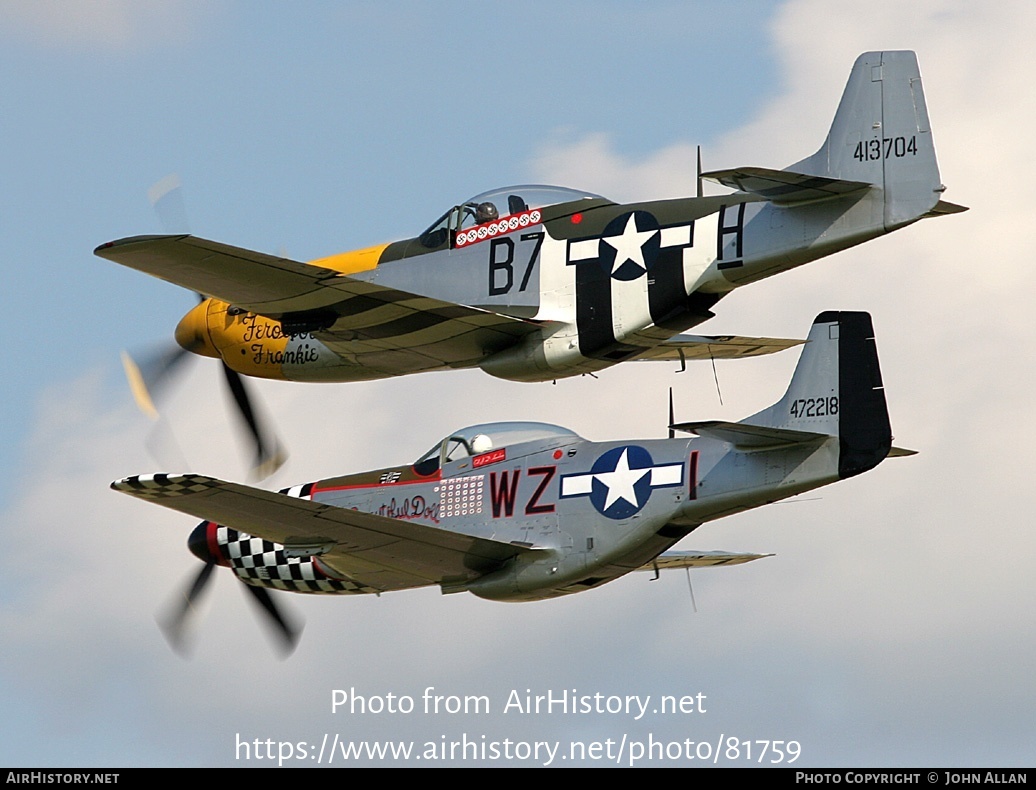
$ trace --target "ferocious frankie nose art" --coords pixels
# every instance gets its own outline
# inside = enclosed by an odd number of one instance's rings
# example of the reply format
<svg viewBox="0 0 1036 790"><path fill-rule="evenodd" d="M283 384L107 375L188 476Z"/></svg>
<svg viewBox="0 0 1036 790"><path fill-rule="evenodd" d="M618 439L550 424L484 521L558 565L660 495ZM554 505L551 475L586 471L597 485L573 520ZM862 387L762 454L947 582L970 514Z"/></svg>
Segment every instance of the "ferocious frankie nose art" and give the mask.
<svg viewBox="0 0 1036 790"><path fill-rule="evenodd" d="M621 204L592 193L547 186L514 186L480 195L450 208L417 237L302 263L185 235L131 237L100 245L95 254L198 292L204 297L176 328L176 340L189 352L221 359L229 372L255 377L318 382L370 380L421 372L475 367L507 380L535 382L594 372L627 360L675 360L728 358L770 353L796 344L790 340L680 334L712 318L715 305L732 290L877 237L925 218L965 210L945 201L916 56L910 51L866 52L855 62L827 138L816 153L782 170L747 166L699 174L698 197ZM701 178L738 190L722 196L701 196Z"/></svg>

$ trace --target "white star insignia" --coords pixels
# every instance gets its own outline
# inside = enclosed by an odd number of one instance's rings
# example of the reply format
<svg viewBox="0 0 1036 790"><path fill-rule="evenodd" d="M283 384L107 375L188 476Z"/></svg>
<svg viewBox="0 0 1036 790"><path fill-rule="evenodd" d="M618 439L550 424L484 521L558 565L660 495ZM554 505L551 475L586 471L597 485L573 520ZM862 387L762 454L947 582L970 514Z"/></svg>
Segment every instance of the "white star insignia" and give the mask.
<svg viewBox="0 0 1036 790"><path fill-rule="evenodd" d="M634 507L639 507L634 487L650 470L646 468L642 469L630 470L628 463L628 449L624 449L613 472L599 473L593 476L609 489L603 510L607 510L616 502L621 499L626 501Z"/></svg>
<svg viewBox="0 0 1036 790"><path fill-rule="evenodd" d="M636 226L635 215L631 214L624 229L622 234L618 236L604 237L601 240L614 248L616 253L612 269L612 274L628 260L646 270L643 254L643 245L658 232L657 230L639 231Z"/></svg>

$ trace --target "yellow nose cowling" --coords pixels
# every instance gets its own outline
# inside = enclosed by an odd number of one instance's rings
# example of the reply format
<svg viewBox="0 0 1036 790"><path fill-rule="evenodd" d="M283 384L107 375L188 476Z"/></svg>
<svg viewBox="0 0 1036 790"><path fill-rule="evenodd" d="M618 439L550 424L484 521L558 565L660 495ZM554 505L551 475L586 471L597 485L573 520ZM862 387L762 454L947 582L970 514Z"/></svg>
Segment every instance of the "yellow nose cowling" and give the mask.
<svg viewBox="0 0 1036 790"><path fill-rule="evenodd" d="M205 299L189 311L179 322L175 331L175 340L181 347L190 352L200 355L215 358L222 358L213 344L208 327L208 313L212 300Z"/></svg>

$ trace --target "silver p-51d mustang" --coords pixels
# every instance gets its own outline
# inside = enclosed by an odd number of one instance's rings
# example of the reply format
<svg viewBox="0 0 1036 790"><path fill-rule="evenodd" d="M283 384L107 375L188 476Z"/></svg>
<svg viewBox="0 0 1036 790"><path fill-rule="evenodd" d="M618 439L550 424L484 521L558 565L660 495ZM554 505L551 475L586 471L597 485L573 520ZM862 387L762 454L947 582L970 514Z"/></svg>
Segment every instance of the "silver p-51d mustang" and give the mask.
<svg viewBox="0 0 1036 790"><path fill-rule="evenodd" d="M696 438L590 442L563 428L544 424L507 422L474 426L451 434L412 464L317 481L274 492L194 474L129 477L111 484L116 490L205 520L190 535L189 548L205 565L187 598L184 613L217 564L230 567L281 625L289 644L296 636L271 603L266 588L309 593L364 594L438 585L444 593L468 592L497 601L533 601L591 589L633 571L741 563L766 555L669 550L681 539L706 522L788 497L870 470L889 455L909 453L894 448L870 316L859 312L825 312L816 318L785 396L772 406L739 422L689 422L671 428L696 434Z"/></svg>
<svg viewBox="0 0 1036 790"><path fill-rule="evenodd" d="M736 190L733 194L619 204L597 195L554 187L514 187L487 192L452 208L418 237L301 263L183 235L131 237L100 245L97 255L209 296L193 309L177 331L177 340L189 351L222 359L231 369L248 376L299 381L350 381L376 379L425 371L475 367L509 380L542 381L597 371L627 359L740 356L767 346L755 338L746 344L699 336L673 337L709 319L718 300L732 290L903 227L925 217L963 210L940 199L943 190L916 57L912 51L866 52L855 63L826 140L816 153L782 170L746 166L701 175Z"/></svg>
<svg viewBox="0 0 1036 790"><path fill-rule="evenodd" d="M700 174L698 196L621 204L596 194L554 187L521 186L489 191L452 207L418 236L302 263L185 235L137 236L102 244L95 254L201 293L204 299L180 321L175 337L185 351L222 360L243 412L248 413L238 375L306 382L359 381L430 371L477 367L503 379L532 382L596 372L626 360L733 358L777 351L795 342L771 338L717 337L681 334L711 318L716 304L732 290L886 234L925 218L964 210L941 199L943 191L916 55L908 51L865 52L855 62L827 137L817 152L784 169L743 167ZM701 177L737 190L725 195L701 196ZM258 467L275 452L257 436Z"/></svg>

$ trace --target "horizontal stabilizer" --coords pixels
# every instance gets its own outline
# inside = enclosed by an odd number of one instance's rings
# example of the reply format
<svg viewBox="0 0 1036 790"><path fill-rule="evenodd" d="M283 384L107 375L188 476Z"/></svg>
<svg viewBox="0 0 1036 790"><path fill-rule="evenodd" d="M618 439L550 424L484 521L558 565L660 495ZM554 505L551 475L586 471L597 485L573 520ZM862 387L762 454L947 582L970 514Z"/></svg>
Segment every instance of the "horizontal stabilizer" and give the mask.
<svg viewBox="0 0 1036 790"><path fill-rule="evenodd" d="M765 355L779 352L804 343L804 340L779 338L728 336L705 336L682 334L668 340L638 356L636 360L665 361L677 361L703 359L732 359Z"/></svg>
<svg viewBox="0 0 1036 790"><path fill-rule="evenodd" d="M757 450L771 450L779 447L818 442L831 437L826 434L747 424L718 421L683 422L670 426L675 430L694 433L700 436L716 439L733 444L737 449L746 451Z"/></svg>
<svg viewBox="0 0 1036 790"><path fill-rule="evenodd" d="M699 567L710 567L741 564L766 557L775 556L771 554L741 553L734 553L722 551L667 551L658 556L655 560L638 568L639 571L650 571Z"/></svg>
<svg viewBox="0 0 1036 790"><path fill-rule="evenodd" d="M924 215L927 218L943 216L962 213L968 211L968 207L946 201L940 200L935 206Z"/></svg>
<svg viewBox="0 0 1036 790"><path fill-rule="evenodd" d="M704 172L701 177L734 189L759 196L778 204L784 204L838 197L869 188L873 185L868 183L766 168L750 167Z"/></svg>
<svg viewBox="0 0 1036 790"><path fill-rule="evenodd" d="M892 446L887 456L888 458L903 457L907 457L918 454L918 451L900 447Z"/></svg>

